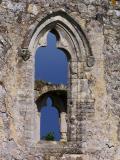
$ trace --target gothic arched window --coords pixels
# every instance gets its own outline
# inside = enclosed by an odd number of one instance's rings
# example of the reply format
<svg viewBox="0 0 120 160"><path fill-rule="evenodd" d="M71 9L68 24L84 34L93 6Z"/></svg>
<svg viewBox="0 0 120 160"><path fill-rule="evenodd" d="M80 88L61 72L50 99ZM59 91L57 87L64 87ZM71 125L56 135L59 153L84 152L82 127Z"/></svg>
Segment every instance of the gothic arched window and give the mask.
<svg viewBox="0 0 120 160"><path fill-rule="evenodd" d="M47 41L48 33L51 32L56 36L57 41L56 48L57 48L63 51L67 58L68 62L67 87L63 86L60 84L56 84L55 88L50 84L42 82L42 87L40 83L38 88L35 87L39 85L35 83L34 90L35 88L35 101L38 107L37 101L38 102L40 98L37 97L43 97L43 95L50 93L50 94L57 93L57 97L59 95L59 91L61 92L63 91L67 93L65 98L60 92L60 97L61 95L63 99L65 99L66 106L67 120L67 133L66 133L68 142L69 141L77 141L81 140L81 128L80 126L82 119L84 116L80 111L79 107L84 106L84 108L88 105L92 105L93 100L92 102L89 92L88 81L85 75L85 71L89 71L89 68L93 66L94 62L94 57L93 57L89 43L84 33L78 23L71 17L66 13L63 11L59 11L48 14L45 18L41 20L37 19L37 24L33 30L28 49L30 53L31 51L33 64L32 68L33 67L34 69L35 60L35 56L36 52L39 47L46 47L47 45ZM34 134L35 141L37 141L40 139L37 127L39 127L38 120L38 111L37 107L34 106L35 113L33 114L35 115L34 120L35 128L31 133L31 138ZM30 36L30 35L29 35L28 40ZM54 89L51 88L53 87Z"/></svg>

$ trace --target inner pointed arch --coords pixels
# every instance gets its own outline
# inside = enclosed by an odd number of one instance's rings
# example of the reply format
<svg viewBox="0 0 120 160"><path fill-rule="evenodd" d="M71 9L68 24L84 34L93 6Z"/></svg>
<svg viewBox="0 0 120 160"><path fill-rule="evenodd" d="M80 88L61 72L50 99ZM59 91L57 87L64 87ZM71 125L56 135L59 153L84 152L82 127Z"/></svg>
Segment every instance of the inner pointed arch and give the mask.
<svg viewBox="0 0 120 160"><path fill-rule="evenodd" d="M51 30L52 32L49 32L47 35L47 45L46 47L42 47L38 48L35 57L35 79L37 80L41 80L55 84L65 84L66 86L68 79L68 60L65 53L61 50L57 48L56 47L57 40L59 35L58 34L55 30ZM53 32L55 33L58 35L54 35Z"/></svg>

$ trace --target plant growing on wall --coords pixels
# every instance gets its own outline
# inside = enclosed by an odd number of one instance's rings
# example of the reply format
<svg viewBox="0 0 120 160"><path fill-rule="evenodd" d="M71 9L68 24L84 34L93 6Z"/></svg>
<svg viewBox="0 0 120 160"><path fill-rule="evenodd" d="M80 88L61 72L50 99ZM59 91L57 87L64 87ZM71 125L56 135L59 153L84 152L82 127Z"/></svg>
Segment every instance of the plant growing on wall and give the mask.
<svg viewBox="0 0 120 160"><path fill-rule="evenodd" d="M45 136L45 140L50 141L54 141L55 137L54 136L54 132L50 132Z"/></svg>

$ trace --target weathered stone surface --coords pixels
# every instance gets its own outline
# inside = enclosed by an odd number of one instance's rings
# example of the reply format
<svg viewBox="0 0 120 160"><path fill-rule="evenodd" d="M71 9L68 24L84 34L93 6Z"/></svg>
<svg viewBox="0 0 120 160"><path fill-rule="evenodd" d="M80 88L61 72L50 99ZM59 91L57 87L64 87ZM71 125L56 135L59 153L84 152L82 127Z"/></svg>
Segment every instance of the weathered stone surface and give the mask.
<svg viewBox="0 0 120 160"><path fill-rule="evenodd" d="M68 154L64 155L63 156L61 159L62 160L89 160L89 159L88 155L74 155L76 154L70 155L71 154L67 155Z"/></svg>
<svg viewBox="0 0 120 160"><path fill-rule="evenodd" d="M0 3L0 159L5 160L61 160L66 159L73 160L120 160L120 2L116 0L116 5L112 5L111 1L105 0L32 0L1 0ZM37 126L36 119L37 107L35 103L36 97L37 94L37 98L46 93L54 90L65 91L65 92L60 92L60 96L65 97L64 102L68 104L64 110L65 112L67 109L67 116L68 132L67 134L68 142L56 142L52 143L42 142L41 141L36 144L35 133ZM34 56L37 46L46 46L46 42L47 32L53 28L57 30L59 35L57 47L68 51L66 54L68 58L71 58L69 64L70 69L69 82L68 86L61 85L59 86L43 83L38 84L34 86ZM81 28L78 29L77 26L74 22L74 19ZM68 20L71 16L73 19ZM44 30L40 30L43 26ZM70 17L67 19L67 14ZM47 17L45 22L44 17ZM66 89L67 91L67 96L66 98Z"/></svg>

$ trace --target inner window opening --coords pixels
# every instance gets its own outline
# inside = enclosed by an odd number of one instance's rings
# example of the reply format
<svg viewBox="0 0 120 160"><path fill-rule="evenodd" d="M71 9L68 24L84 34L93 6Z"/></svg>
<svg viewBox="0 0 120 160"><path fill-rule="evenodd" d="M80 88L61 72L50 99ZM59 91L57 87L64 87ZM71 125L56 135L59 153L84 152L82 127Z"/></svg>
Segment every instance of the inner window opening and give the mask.
<svg viewBox="0 0 120 160"><path fill-rule="evenodd" d="M35 81L43 81L50 84L57 85L62 84L67 85L68 81L68 60L66 55L64 51L57 48L56 49L56 44L58 39L58 35L56 31L52 30L52 31L48 33L47 42L47 46L45 47L39 47L36 52L35 57ZM44 100L46 103L39 112L40 116L40 139L43 140L55 140L53 141L67 140L67 132L66 113L68 112L64 111L60 112L56 107L56 104L55 107L51 97L47 97L46 100L44 98ZM40 104L37 104L38 109ZM65 102L67 99L67 97L64 98L66 98Z"/></svg>
<svg viewBox="0 0 120 160"><path fill-rule="evenodd" d="M40 123L41 121L40 128L40 132L41 130L40 136L41 134L41 140L55 141L59 141L61 139L60 130L59 114L59 113L55 106L53 106L52 101L52 100L49 96L46 101L46 106L43 106L41 110L41 118Z"/></svg>
<svg viewBox="0 0 120 160"><path fill-rule="evenodd" d="M45 47L39 47L36 52L35 59L35 80L40 80L54 84L62 84L67 85L68 77L68 63L67 58L65 54L62 50L56 48L57 39L55 35L52 33L53 31L48 33L47 42L47 46ZM54 32L55 34L55 31Z"/></svg>

